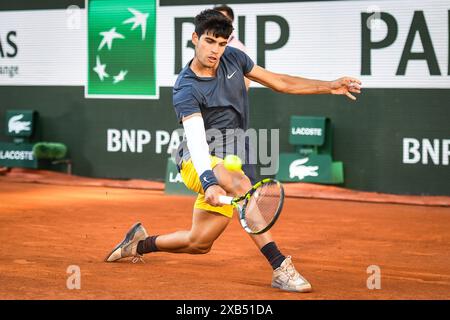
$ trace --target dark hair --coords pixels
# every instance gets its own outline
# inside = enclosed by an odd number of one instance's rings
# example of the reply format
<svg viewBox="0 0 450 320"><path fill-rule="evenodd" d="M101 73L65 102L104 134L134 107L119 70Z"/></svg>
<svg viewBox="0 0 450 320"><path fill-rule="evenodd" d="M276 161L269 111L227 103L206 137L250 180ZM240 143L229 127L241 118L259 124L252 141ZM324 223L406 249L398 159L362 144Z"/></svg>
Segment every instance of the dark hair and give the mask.
<svg viewBox="0 0 450 320"><path fill-rule="evenodd" d="M220 37L227 38L232 34L233 28L231 20L225 16L220 12L214 9L206 9L196 16L194 20L195 27L195 31L199 37L206 32L210 32L216 37Z"/></svg>
<svg viewBox="0 0 450 320"><path fill-rule="evenodd" d="M226 5L219 5L214 7L214 10L221 11L222 11L226 12L229 18L233 21L234 21L234 14L233 9Z"/></svg>

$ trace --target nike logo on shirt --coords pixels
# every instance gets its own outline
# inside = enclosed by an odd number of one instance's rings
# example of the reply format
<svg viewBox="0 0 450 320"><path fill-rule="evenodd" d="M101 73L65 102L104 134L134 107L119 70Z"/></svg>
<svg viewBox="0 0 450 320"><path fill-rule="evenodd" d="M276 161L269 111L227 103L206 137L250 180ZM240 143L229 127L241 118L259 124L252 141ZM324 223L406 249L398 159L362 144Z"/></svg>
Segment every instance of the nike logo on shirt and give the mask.
<svg viewBox="0 0 450 320"><path fill-rule="evenodd" d="M227 74L227 79L231 79L236 72L236 69L232 74L228 75Z"/></svg>

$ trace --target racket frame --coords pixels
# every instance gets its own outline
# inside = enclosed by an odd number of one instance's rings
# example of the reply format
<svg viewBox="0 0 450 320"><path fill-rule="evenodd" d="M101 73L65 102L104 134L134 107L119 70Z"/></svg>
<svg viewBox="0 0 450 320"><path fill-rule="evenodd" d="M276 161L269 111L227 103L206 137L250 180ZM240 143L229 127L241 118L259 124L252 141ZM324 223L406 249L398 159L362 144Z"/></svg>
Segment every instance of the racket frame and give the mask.
<svg viewBox="0 0 450 320"><path fill-rule="evenodd" d="M228 204L232 205L237 209L239 216L239 220L241 225L246 232L250 234L261 234L266 232L274 225L281 213L284 203L284 199L285 195L283 185L277 180L270 178L266 178L256 183L244 196L234 198L228 197L226 198L231 199L231 204L228 200ZM245 210L249 201L251 197L256 191L260 186L269 183L275 183L279 186L280 190L280 199L278 207L272 220L267 226L260 230L254 231L248 227L245 217ZM242 206L238 203L244 199Z"/></svg>

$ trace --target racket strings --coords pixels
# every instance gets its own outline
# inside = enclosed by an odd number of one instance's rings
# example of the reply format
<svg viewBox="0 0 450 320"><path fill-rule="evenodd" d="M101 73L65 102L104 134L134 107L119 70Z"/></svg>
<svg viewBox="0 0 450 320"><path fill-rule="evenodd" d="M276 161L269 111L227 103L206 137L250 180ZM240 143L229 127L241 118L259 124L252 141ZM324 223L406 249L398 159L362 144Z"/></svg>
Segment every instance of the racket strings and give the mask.
<svg viewBox="0 0 450 320"><path fill-rule="evenodd" d="M282 191L280 185L274 181L269 183L266 183L257 188L248 201L245 211L245 218L248 228L255 232L265 229L276 217L282 200Z"/></svg>

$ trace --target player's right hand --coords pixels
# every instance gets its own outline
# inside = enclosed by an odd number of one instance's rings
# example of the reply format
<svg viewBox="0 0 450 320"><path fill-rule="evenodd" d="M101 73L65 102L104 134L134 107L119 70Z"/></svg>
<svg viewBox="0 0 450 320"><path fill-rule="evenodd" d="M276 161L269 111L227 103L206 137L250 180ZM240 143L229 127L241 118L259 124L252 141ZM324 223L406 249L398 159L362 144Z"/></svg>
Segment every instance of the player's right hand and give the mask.
<svg viewBox="0 0 450 320"><path fill-rule="evenodd" d="M208 187L205 193L205 200L209 205L216 206L222 206L223 204L219 201L219 197L221 196L225 196L227 195L225 191L226 190L223 190L221 186L217 185L213 185L209 187Z"/></svg>
<svg viewBox="0 0 450 320"><path fill-rule="evenodd" d="M334 94L341 95L345 95L352 100L356 100L356 97L351 93L361 93L361 82L359 79L350 77L343 77L331 82L331 93Z"/></svg>

